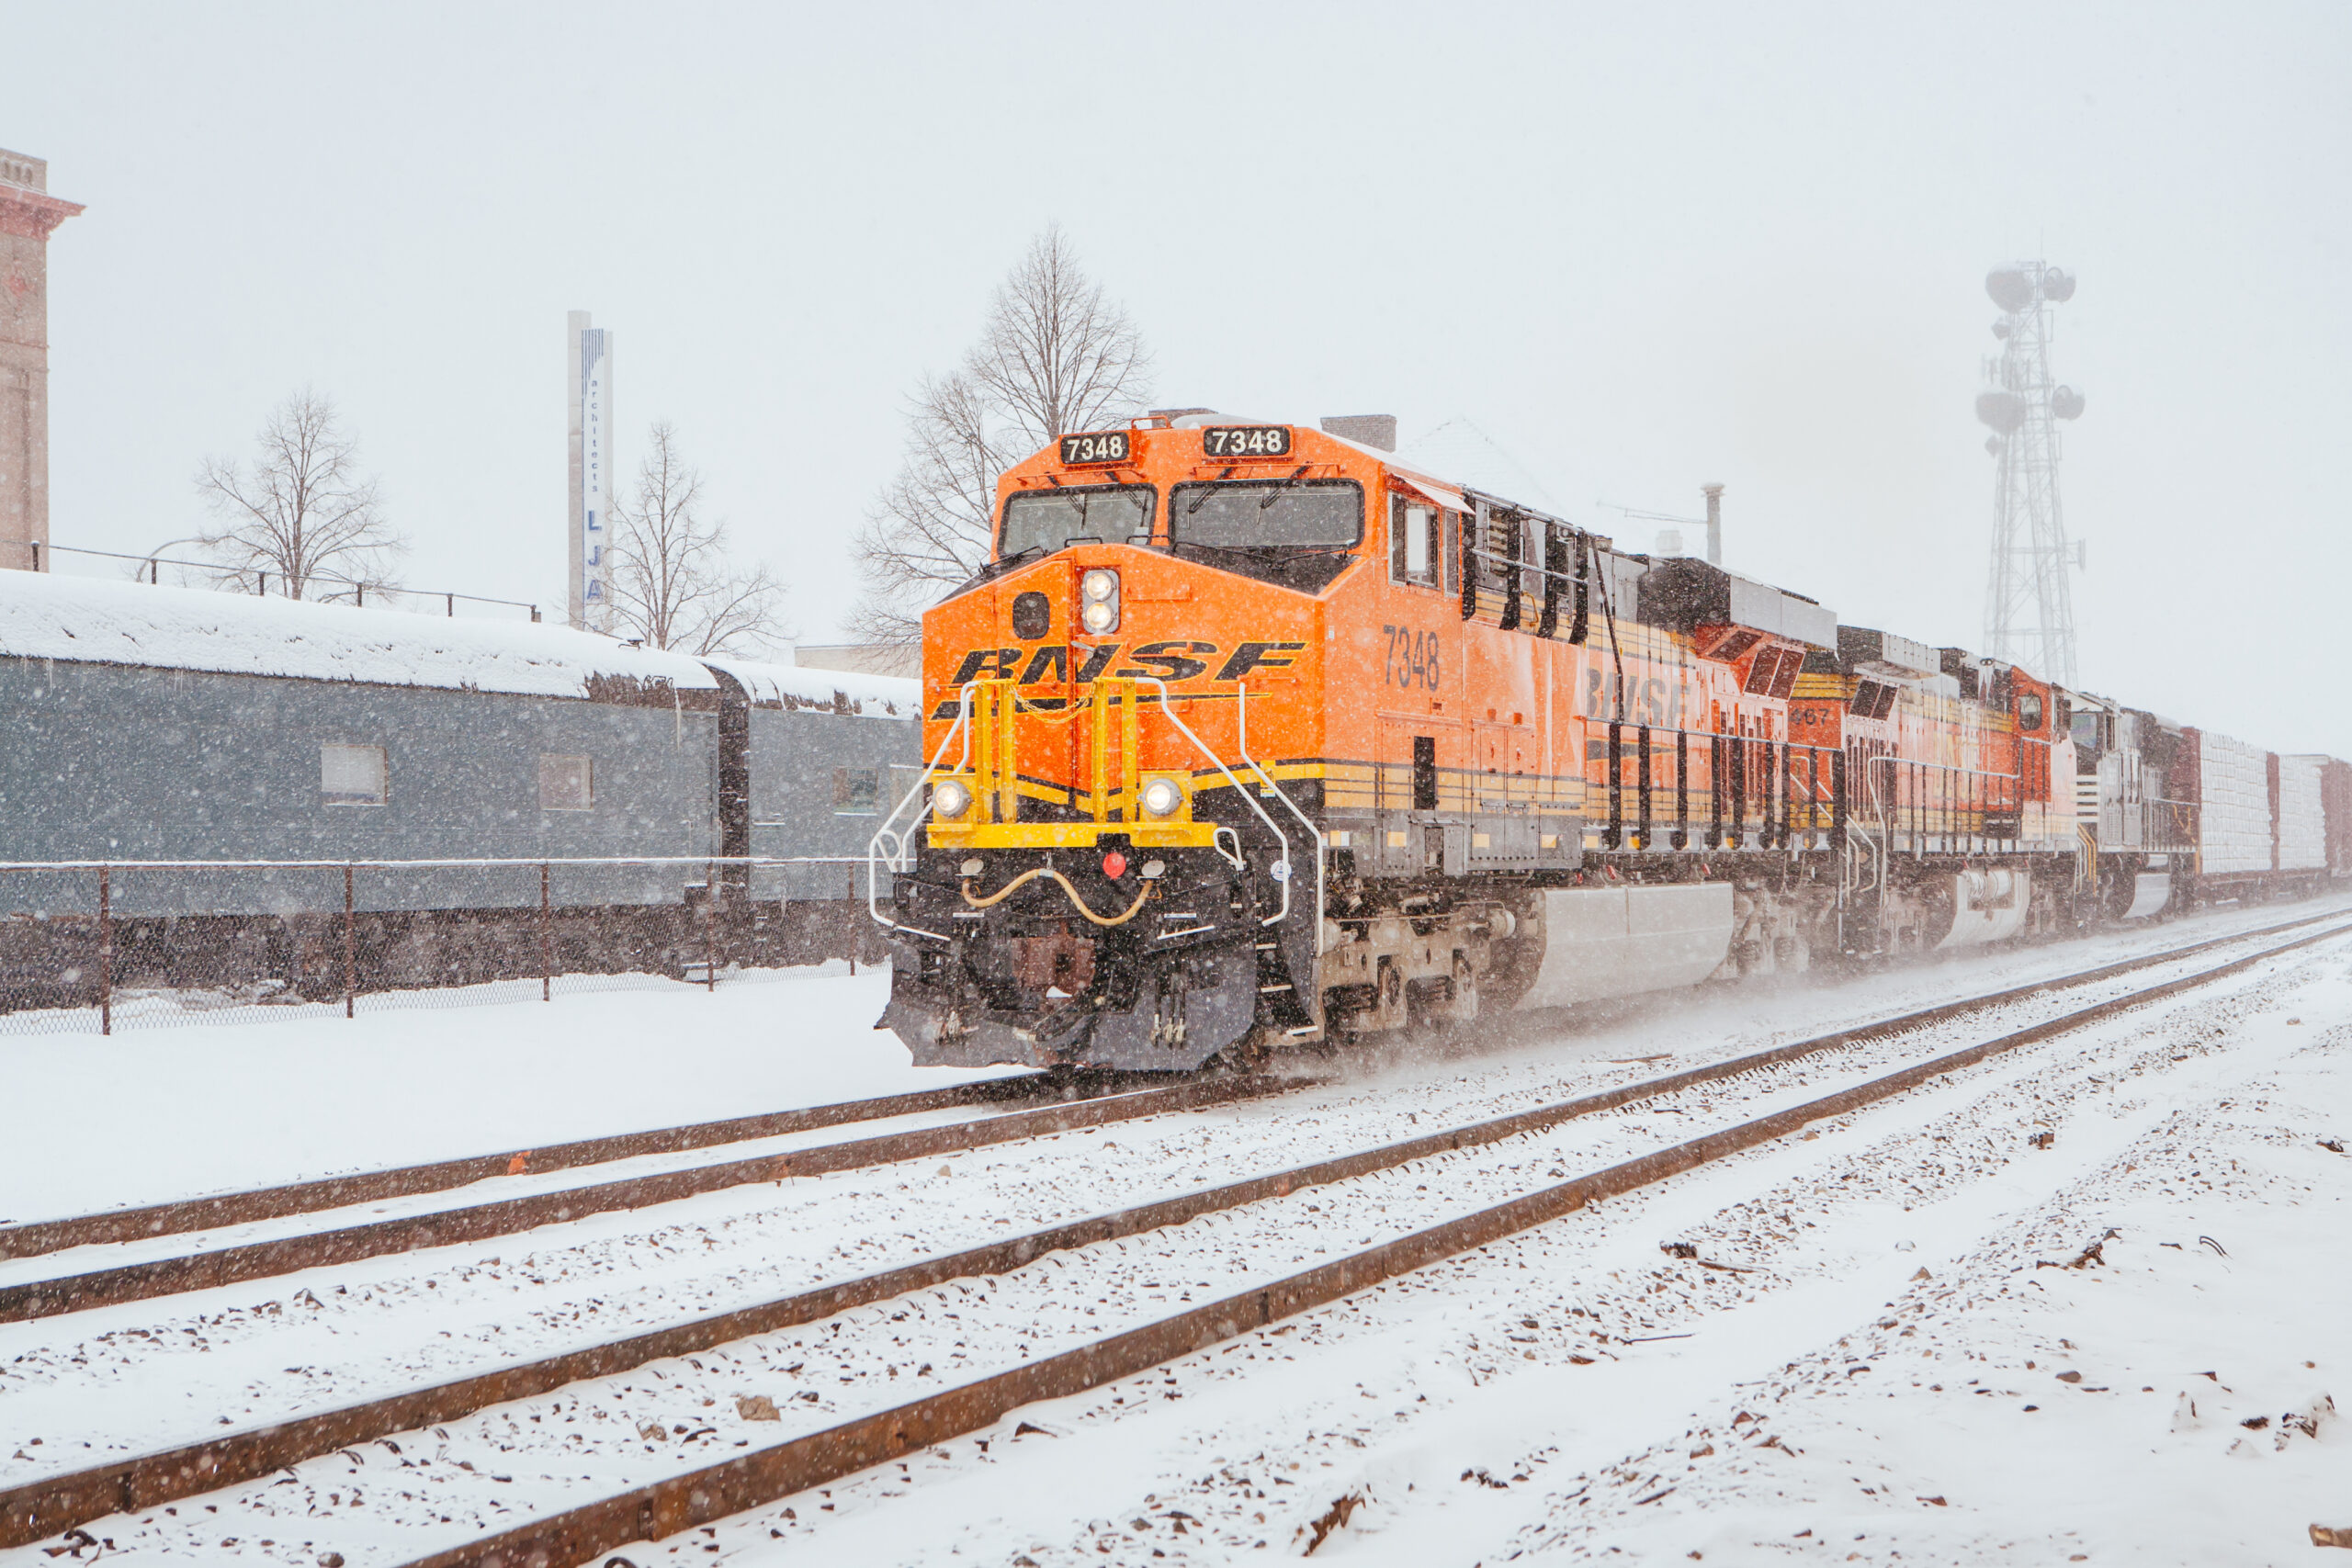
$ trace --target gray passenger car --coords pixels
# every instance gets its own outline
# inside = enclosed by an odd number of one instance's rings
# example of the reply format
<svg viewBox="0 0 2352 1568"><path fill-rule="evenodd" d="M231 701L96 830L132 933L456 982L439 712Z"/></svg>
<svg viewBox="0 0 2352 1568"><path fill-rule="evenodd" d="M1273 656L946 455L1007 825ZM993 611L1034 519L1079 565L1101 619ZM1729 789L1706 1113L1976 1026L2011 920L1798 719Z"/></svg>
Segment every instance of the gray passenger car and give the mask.
<svg viewBox="0 0 2352 1568"><path fill-rule="evenodd" d="M107 894L128 971L179 982L228 967L231 950L266 950L268 964L306 973L334 956L305 954L345 909L345 872L330 868L132 869L139 861L527 862L606 858L694 862L758 853L800 863L752 873L699 863L579 866L538 865L356 866L348 881L370 981L429 985L537 970L554 942L561 967L682 969L709 954L775 963L820 957L865 935L849 915L849 857L862 856L875 806L916 758L915 683L729 660L707 662L553 626L465 620L11 571L0 573L0 862L110 862ZM94 871L0 870L0 968L11 991L49 998L59 940L76 946L100 897Z"/></svg>

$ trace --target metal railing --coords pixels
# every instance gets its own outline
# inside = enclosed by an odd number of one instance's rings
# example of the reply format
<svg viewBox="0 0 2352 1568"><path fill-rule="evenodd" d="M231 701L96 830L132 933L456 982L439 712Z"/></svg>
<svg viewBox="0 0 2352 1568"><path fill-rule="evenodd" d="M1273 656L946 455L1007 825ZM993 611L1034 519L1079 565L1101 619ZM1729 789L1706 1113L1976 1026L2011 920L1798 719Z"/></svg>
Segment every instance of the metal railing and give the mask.
<svg viewBox="0 0 2352 1568"><path fill-rule="evenodd" d="M726 966L773 968L834 956L879 956L862 923L841 913L854 908L856 856L706 856L418 858L414 859L71 860L0 862L0 1030L74 1026L73 1017L96 1012L99 1034L112 1034L126 998L136 1001L141 1022L176 1021L337 1001L349 1019L368 996L399 992L402 1006L486 983L537 979L541 1000L552 1000L561 979L654 975L717 988ZM845 867L836 891L818 897L753 897L754 874ZM700 871L700 881L629 885L629 871Z"/></svg>
<svg viewBox="0 0 2352 1568"><path fill-rule="evenodd" d="M2143 801L2143 851L2192 854L2199 848L2199 805L2194 802L2151 796Z"/></svg>
<svg viewBox="0 0 2352 1568"><path fill-rule="evenodd" d="M1682 848L1843 849L1852 832L1863 829L1882 852L1900 838L1914 852L1929 840L1970 840L1990 846L2019 840L2024 831L2024 782L2022 777L1787 740L1615 722L1605 725L1606 740L1589 741L1585 771L1588 820L1600 822L1602 848Z"/></svg>
<svg viewBox="0 0 2352 1568"><path fill-rule="evenodd" d="M1905 835L1914 852L1923 852L1927 840L1960 839L2016 841L2023 836L2023 786L2021 777L1880 755L1870 758L1862 807L1890 835Z"/></svg>
<svg viewBox="0 0 2352 1568"><path fill-rule="evenodd" d="M1679 849L1807 848L1819 834L1824 847L1842 847L1849 819L1846 753L1841 748L1618 721L1605 724L1605 740L1589 740L1584 764L1587 820L1599 822L1601 848Z"/></svg>
<svg viewBox="0 0 2352 1568"><path fill-rule="evenodd" d="M914 865L913 835L922 830L930 786L953 744L964 742L956 773L973 773L976 803L986 802L994 820L1013 821L1018 813L1015 713L1022 704L1013 682L975 681L961 687L956 716L918 781L880 824L869 843L866 908L876 924L947 942L944 934L903 925L878 907L882 871L902 872ZM1291 915L1294 864L1291 837L1255 797L1239 774L1178 716L1165 680L1155 677L1132 677L1099 684L1088 706L1065 708L1063 722L1081 712L1093 713L1091 820L1106 824L1111 796L1107 777L1114 727L1123 780L1131 797L1136 781L1142 685L1157 688L1161 715L1220 774L1272 835L1281 852L1269 870L1280 889L1280 908L1261 923L1278 926ZM1264 767L1246 751L1246 716L1241 723L1240 763L1295 817L1315 848L1317 952L1321 950L1326 903L1324 835ZM1123 708L1122 722L1114 727L1109 716L1114 701ZM898 820L911 804L917 815L902 829ZM1239 713L1246 714L1246 693L1239 694Z"/></svg>
<svg viewBox="0 0 2352 1568"><path fill-rule="evenodd" d="M219 581L230 581L256 596L269 596L270 581L276 576L283 598L286 575L264 570L232 567L216 561L195 561L156 555L136 555L37 542L0 540L0 545L25 554L28 569L34 571L54 570L54 558L61 555L127 562L140 569L125 580L160 585L160 570L164 565L204 573ZM346 603L357 607L368 606L371 592L377 604L405 609L399 602L404 599L438 603L446 617L455 618L460 603L525 610L533 623L543 620L539 604L443 590L412 589L356 580L324 571L314 571L306 575L305 583L332 583L345 591L311 602Z"/></svg>

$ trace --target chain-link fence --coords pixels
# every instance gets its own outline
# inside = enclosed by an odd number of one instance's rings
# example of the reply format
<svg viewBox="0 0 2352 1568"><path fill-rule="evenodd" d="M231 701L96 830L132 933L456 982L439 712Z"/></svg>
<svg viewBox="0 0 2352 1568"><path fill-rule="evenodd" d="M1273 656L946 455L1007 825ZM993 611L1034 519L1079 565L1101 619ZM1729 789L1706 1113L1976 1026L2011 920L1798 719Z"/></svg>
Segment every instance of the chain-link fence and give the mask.
<svg viewBox="0 0 2352 1568"><path fill-rule="evenodd" d="M863 857L345 862L0 862L0 1034L74 1032L505 1002L575 992L688 983L712 987L824 961L878 963L885 948L865 908Z"/></svg>

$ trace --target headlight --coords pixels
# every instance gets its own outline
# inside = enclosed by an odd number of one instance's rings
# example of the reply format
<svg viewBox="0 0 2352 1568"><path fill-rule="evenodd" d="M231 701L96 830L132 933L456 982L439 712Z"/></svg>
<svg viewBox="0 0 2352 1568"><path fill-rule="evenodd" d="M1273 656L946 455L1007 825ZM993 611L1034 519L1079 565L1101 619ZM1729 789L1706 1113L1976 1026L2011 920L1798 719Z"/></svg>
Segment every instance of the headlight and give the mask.
<svg viewBox="0 0 2352 1568"><path fill-rule="evenodd" d="M1091 633L1106 633L1115 629L1118 618L1116 610L1111 604L1101 602L1091 602L1084 605L1081 616L1083 624Z"/></svg>
<svg viewBox="0 0 2352 1568"><path fill-rule="evenodd" d="M1087 570L1082 580L1082 592L1087 601L1106 603L1114 599L1118 591L1119 580L1116 572L1107 569L1099 568Z"/></svg>
<svg viewBox="0 0 2352 1568"><path fill-rule="evenodd" d="M954 818L963 816L970 807L973 798L970 787L957 779L947 779L935 785L933 794L933 808L934 816L943 818Z"/></svg>
<svg viewBox="0 0 2352 1568"><path fill-rule="evenodd" d="M1166 778L1155 778L1145 783L1140 792L1140 803L1145 813L1152 818L1166 818L1177 813L1183 802L1183 791L1176 781Z"/></svg>

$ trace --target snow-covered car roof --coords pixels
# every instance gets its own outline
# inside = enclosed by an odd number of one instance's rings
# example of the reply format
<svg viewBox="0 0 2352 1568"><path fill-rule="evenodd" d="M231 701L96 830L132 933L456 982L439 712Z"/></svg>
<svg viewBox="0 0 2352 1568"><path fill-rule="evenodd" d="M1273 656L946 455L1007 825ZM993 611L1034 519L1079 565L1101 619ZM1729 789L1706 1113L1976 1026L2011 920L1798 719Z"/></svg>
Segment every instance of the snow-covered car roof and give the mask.
<svg viewBox="0 0 2352 1568"><path fill-rule="evenodd" d="M546 624L431 616L405 612L251 596L232 592L0 570L0 656L391 685L571 697L599 696L614 689L665 684L675 691L716 691L717 680L699 661L682 655L630 647L602 636Z"/></svg>
<svg viewBox="0 0 2352 1568"><path fill-rule="evenodd" d="M787 709L820 709L849 716L913 720L922 716L922 689L920 681L868 673L766 663L723 656L709 656L706 662L741 682L754 707Z"/></svg>

